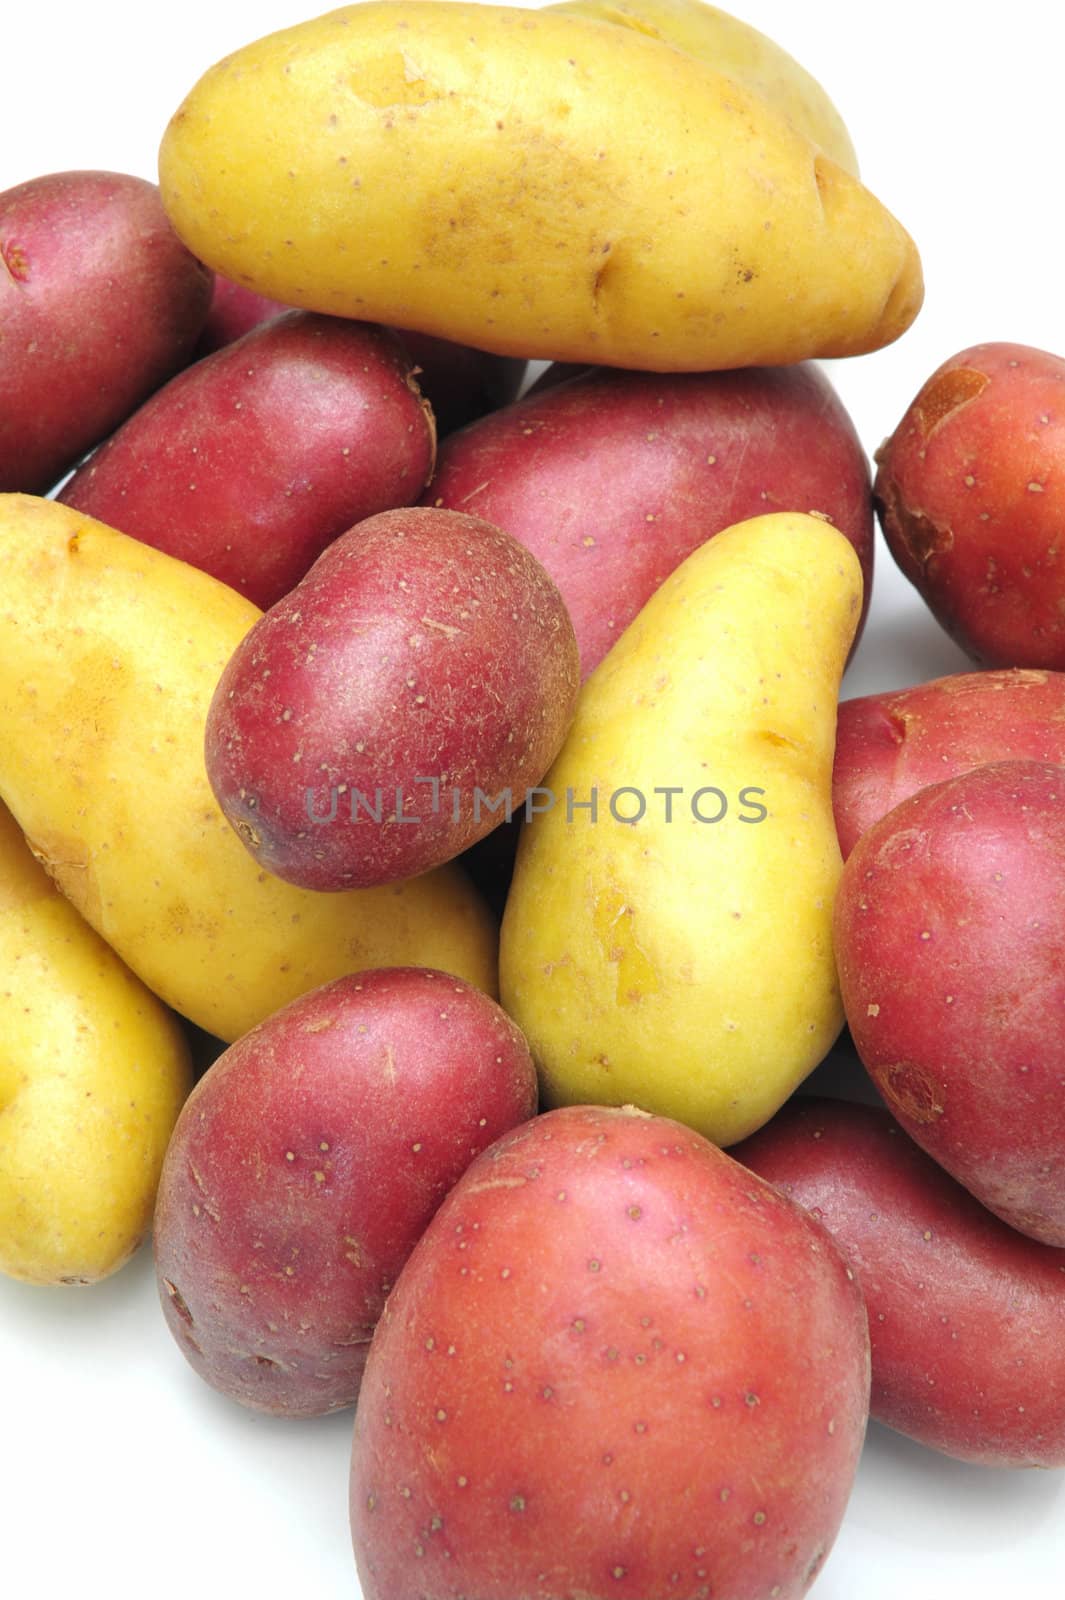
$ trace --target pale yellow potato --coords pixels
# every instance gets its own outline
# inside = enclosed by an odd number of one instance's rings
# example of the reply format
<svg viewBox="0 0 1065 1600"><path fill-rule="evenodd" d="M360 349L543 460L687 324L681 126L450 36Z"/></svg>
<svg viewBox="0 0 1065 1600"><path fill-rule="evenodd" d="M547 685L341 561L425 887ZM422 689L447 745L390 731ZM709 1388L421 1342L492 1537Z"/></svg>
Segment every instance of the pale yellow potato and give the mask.
<svg viewBox="0 0 1065 1600"><path fill-rule="evenodd" d="M37 1284L92 1283L121 1268L149 1230L162 1161L177 1115L193 1083L188 1043L177 1021L64 899L32 857L11 814L0 805L0 1272Z"/></svg>
<svg viewBox="0 0 1065 1600"><path fill-rule="evenodd" d="M857 157L844 121L822 86L791 56L773 40L741 20L701 0L565 0L547 9L589 17L640 31L684 51L748 87L783 114L793 127L854 176L858 175Z"/></svg>
<svg viewBox="0 0 1065 1600"><path fill-rule="evenodd" d="M861 607L861 566L847 538L814 516L782 513L739 524L700 547L663 584L584 685L572 731L545 782L557 803L524 830L502 932L501 983L504 1005L530 1038L547 1103L627 1103L678 1119L722 1145L734 1143L764 1123L828 1051L844 1022L832 946L832 908L842 864L830 801L838 686ZM647 806L642 821L615 821L609 798L622 789L637 790ZM728 801L722 821L696 821L692 796L713 785ZM706 793L694 803L708 820L721 812L721 800ZM613 811L634 818L640 798L621 793ZM596 790L597 820L584 808Z"/></svg>
<svg viewBox="0 0 1065 1600"><path fill-rule="evenodd" d="M405 963L443 968L494 994L497 938L490 917L465 876L451 868L379 888L324 895L298 889L262 872L224 819L208 784L203 757L204 726L211 695L230 654L261 613L252 603L210 576L57 503L28 496L0 495L0 567L4 573L0 625L0 790L42 864L72 903L155 993L210 1032L230 1042L293 998L346 972Z"/></svg>
<svg viewBox="0 0 1065 1600"><path fill-rule="evenodd" d="M170 121L160 152L160 190L174 226L194 252L227 276L287 303L404 326L504 354L662 370L707 370L860 353L894 340L917 315L923 292L918 254L905 230L868 191L759 96L700 60L644 33L582 16L435 0L372 0L264 38L208 70Z"/></svg>

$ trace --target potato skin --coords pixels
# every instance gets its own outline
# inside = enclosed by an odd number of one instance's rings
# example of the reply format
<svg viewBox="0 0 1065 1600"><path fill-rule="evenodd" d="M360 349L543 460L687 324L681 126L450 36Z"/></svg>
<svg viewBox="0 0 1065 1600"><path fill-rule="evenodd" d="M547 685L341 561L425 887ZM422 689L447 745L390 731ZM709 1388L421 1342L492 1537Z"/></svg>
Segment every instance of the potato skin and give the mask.
<svg viewBox="0 0 1065 1600"><path fill-rule="evenodd" d="M915 318L923 295L919 258L911 238L871 194L755 93L677 49L628 28L554 11L438 0L369 0L260 39L213 66L192 89L169 123L160 150L160 180L169 216L192 249L217 270L286 303L413 329L505 355L588 361L638 369L702 371L859 353L896 339ZM626 107L626 136L610 136L621 101Z"/></svg>
<svg viewBox="0 0 1065 1600"><path fill-rule="evenodd" d="M869 1382L867 1317L852 1275L821 1226L689 1129L630 1110L578 1107L548 1113L500 1140L473 1163L440 1209L401 1274L374 1337L356 1419L351 1480L352 1532L365 1600L451 1600L462 1594L481 1600L572 1600L763 1599L772 1592L787 1600L804 1594L838 1531L864 1433Z"/></svg>
<svg viewBox="0 0 1065 1600"><path fill-rule="evenodd" d="M835 906L834 935L844 1008L857 1051L889 1107L915 1141L991 1210L1022 1232L1051 1245L1065 1246L1065 1040L1061 1025L1065 993L1065 767L1011 760L982 766L920 791L902 803L860 837L845 866Z"/></svg>
<svg viewBox="0 0 1065 1600"><path fill-rule="evenodd" d="M136 406L190 358L210 302L212 273L184 247L169 224L155 186L131 175L89 171L50 174L0 193L0 490L44 493L84 453L126 418Z"/></svg>
<svg viewBox="0 0 1065 1600"><path fill-rule="evenodd" d="M372 1331L393 1280L443 1197L479 1151L536 1110L535 1070L519 1029L493 1001L460 980L432 969L398 967L342 978L289 1004L231 1046L200 1080L174 1132L160 1187L154 1245L160 1297L170 1330L195 1370L217 1390L252 1408L290 1417L319 1415L354 1404Z"/></svg>
<svg viewBox="0 0 1065 1600"><path fill-rule="evenodd" d="M1065 765L1065 674L1025 668L954 674L909 688L842 701L839 705L833 783L833 801L841 852L846 859L860 835L881 817L914 792L979 765L1010 759L1029 759Z"/></svg>
<svg viewBox="0 0 1065 1600"><path fill-rule="evenodd" d="M787 1104L769 1125L730 1153L813 1214L828 1228L856 1271L868 1307L872 1352L871 1415L902 1433L958 1459L998 1467L1065 1467L1065 1258L1057 1249L1024 1237L991 1214L915 1145L884 1108L800 1097Z"/></svg>
<svg viewBox="0 0 1065 1600"><path fill-rule="evenodd" d="M26 1282L45 1285L93 1284L121 1268L148 1233L163 1156L180 1107L193 1084L188 1045L176 1018L147 990L56 889L31 854L10 812L0 805L0 1205L0 1271Z"/></svg>
<svg viewBox="0 0 1065 1600"><path fill-rule="evenodd" d="M431 474L435 450L434 418L413 377L410 359L390 330L294 310L269 322L183 372L149 400L79 469L59 497L62 502L217 577L265 610L295 586L329 542L370 515L415 501Z"/></svg>
<svg viewBox="0 0 1065 1600"><path fill-rule="evenodd" d="M557 381L451 438L443 448L423 503L473 512L506 529L528 547L557 581L574 623L586 677L669 573L709 536L748 518L779 510L814 512L838 527L853 543L863 566L863 622L873 579L873 520L869 466L853 425L827 378L812 364L793 368L663 376L592 369Z"/></svg>
<svg viewBox="0 0 1065 1600"><path fill-rule="evenodd" d="M890 439L880 449L875 491L884 536L898 565L955 641L980 665L1065 669L1065 565L1058 556L1065 504L1065 359L1031 347L996 342L965 349L943 364L923 386Z"/></svg>
<svg viewBox="0 0 1065 1600"><path fill-rule="evenodd" d="M523 546L487 522L458 512L413 508L381 514L358 525L329 547L301 583L248 633L227 665L212 701L206 725L206 769L219 804L253 856L271 873L310 890L335 890L385 884L450 860L503 819L478 798L478 789L492 800L509 789L516 810L553 760L572 718L579 686L579 665L572 625L553 581Z"/></svg>

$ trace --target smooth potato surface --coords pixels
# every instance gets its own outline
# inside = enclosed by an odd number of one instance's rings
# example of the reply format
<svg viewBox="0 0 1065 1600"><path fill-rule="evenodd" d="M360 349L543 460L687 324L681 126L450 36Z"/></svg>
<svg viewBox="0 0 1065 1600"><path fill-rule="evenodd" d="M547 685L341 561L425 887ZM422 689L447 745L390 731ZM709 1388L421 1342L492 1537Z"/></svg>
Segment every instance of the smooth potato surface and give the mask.
<svg viewBox="0 0 1065 1600"><path fill-rule="evenodd" d="M217 577L266 610L296 585L328 543L366 516L415 501L431 474L435 449L434 419L412 375L412 363L393 333L378 327L293 311L270 321L179 375L142 407L79 469L59 497L62 502Z"/></svg>
<svg viewBox="0 0 1065 1600"><path fill-rule="evenodd" d="M805 1593L836 1537L865 1429L869 1379L867 1317L852 1274L820 1225L704 1140L673 1122L622 1110L576 1107L546 1114L500 1140L473 1163L445 1201L400 1275L374 1336L356 1418L351 1485L351 1527L365 1600L451 1600L462 1594L481 1600L674 1600L797 1598Z"/></svg>
<svg viewBox="0 0 1065 1600"><path fill-rule="evenodd" d="M161 1184L154 1243L160 1296L169 1326L185 1356L208 1383L242 1404L283 1416L317 1415L354 1404L374 1324L398 1271L445 1194L480 1149L536 1110L535 1072L522 1034L493 1001L457 979L427 968L383 969L338 980L284 1007L231 1046L200 1081L174 1133Z"/></svg>
<svg viewBox="0 0 1065 1600"><path fill-rule="evenodd" d="M911 1141L884 1108L799 1097L788 1104L768 1126L732 1152L737 1159L811 1212L829 1229L857 1273L868 1309L872 1349L872 1415L899 1431L956 1458L996 1467L1065 1467L1065 1260L1060 1250L1026 1238L991 1214Z"/></svg>
<svg viewBox="0 0 1065 1600"><path fill-rule="evenodd" d="M1053 1246L1065 1245L1065 890L1065 768L1026 760L984 765L910 796L862 835L845 864L835 907L834 938L846 1018L861 1059L899 1122L920 1145L991 1210L1022 1232Z"/></svg>
<svg viewBox="0 0 1065 1600"><path fill-rule="evenodd" d="M448 861L519 809L557 753L573 715L579 686L579 661L572 625L554 582L524 546L486 521L456 512L416 507L382 514L357 525L326 551L301 583L248 633L225 668L212 701L206 731L206 766L218 802L257 863L291 883L322 891L389 883Z"/></svg>
<svg viewBox="0 0 1065 1600"><path fill-rule="evenodd" d="M154 184L126 174L74 171L34 179L0 195L0 491L45 492L90 448L99 442L190 358L211 298L211 272L184 247L169 224Z"/></svg>

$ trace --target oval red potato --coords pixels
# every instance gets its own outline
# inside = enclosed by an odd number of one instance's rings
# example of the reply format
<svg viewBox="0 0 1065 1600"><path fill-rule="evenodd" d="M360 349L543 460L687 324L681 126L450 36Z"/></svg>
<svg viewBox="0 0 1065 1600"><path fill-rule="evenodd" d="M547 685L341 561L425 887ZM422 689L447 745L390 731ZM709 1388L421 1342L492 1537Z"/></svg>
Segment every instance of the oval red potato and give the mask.
<svg viewBox="0 0 1065 1600"><path fill-rule="evenodd" d="M670 572L710 536L747 518L785 509L815 513L832 522L852 541L862 562L865 606L873 588L873 516L868 462L852 423L826 376L812 364L797 367L702 374L660 375L602 369L548 370L533 393L460 432L445 443L422 503L475 513L507 530L527 546L555 579L572 616L586 677Z"/></svg>
<svg viewBox="0 0 1065 1600"><path fill-rule="evenodd" d="M872 1350L872 1415L897 1430L953 1457L995 1467L1065 1467L1065 1257L1056 1249L1024 1237L989 1212L916 1146L882 1107L800 1097L787 1104L767 1126L730 1153L820 1219L843 1249L859 1277L869 1313Z"/></svg>
<svg viewBox="0 0 1065 1600"><path fill-rule="evenodd" d="M869 1392L866 1313L852 1274L820 1225L699 1136L674 1122L626 1110L578 1107L551 1112L497 1143L473 1164L437 1214L400 1276L374 1337L356 1418L351 1485L353 1541L365 1600L518 1600L711 1600L793 1600L807 1591L838 1531L864 1434Z"/></svg>
<svg viewBox="0 0 1065 1600"><path fill-rule="evenodd" d="M844 867L835 905L834 934L843 1002L855 1046L875 1084L906 1131L978 1199L1013 1227L1050 1245L1065 1244L1065 767L1011 760L979 767L916 793L862 834Z"/></svg>
<svg viewBox="0 0 1065 1600"><path fill-rule="evenodd" d="M153 1235L160 1296L170 1329L191 1365L214 1388L248 1406L286 1416L316 1415L354 1404L371 1335L390 1285L444 1195L481 1148L536 1110L535 1074L524 1036L496 1004L461 980L429 969L379 969L338 980L294 1001L228 1048L206 1072L181 1113L164 1165Z"/></svg>
<svg viewBox="0 0 1065 1600"><path fill-rule="evenodd" d="M842 701L839 705L833 783L833 802L841 852L846 859L860 834L912 793L977 766L1009 759L1029 759L1065 765L1065 673L1019 669L954 674L910 688Z"/></svg>
<svg viewBox="0 0 1065 1600"><path fill-rule="evenodd" d="M452 858L503 820L508 804L515 810L551 764L572 719L579 687L579 666L572 626L557 588L533 556L513 538L479 519L453 512L416 508L382 514L356 526L327 549L300 584L250 629L223 673L208 714L206 768L220 806L246 846L268 871L303 887L324 891L363 887L415 875Z"/></svg>
<svg viewBox="0 0 1065 1600"><path fill-rule="evenodd" d="M87 451L125 419L134 408L190 358L211 298L212 273L182 245L163 211L156 186L132 175L76 170L38 177L0 195L0 491L44 493Z"/></svg>
<svg viewBox="0 0 1065 1600"><path fill-rule="evenodd" d="M395 335L385 328L304 312L288 312L187 369L151 398L79 469L59 497L64 503L217 577L266 610L296 585L328 543L359 520L414 501L432 472L435 447L434 420L411 375L411 363Z"/></svg>
<svg viewBox="0 0 1065 1600"><path fill-rule="evenodd" d="M1065 360L1047 352L1018 344L988 343L962 351L943 364L929 379L879 453L875 495L885 538L901 570L916 587L940 623L975 661L986 665L1065 669L1065 556L1061 545L1065 520Z"/></svg>

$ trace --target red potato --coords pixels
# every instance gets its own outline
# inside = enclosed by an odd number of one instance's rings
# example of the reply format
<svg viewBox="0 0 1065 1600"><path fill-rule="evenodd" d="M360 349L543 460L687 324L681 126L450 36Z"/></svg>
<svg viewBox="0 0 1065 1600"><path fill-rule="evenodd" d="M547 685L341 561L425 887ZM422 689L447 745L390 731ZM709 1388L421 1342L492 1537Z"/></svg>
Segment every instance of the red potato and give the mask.
<svg viewBox="0 0 1065 1600"><path fill-rule="evenodd" d="M1065 767L1013 760L982 766L916 793L863 834L845 864L835 906L834 933L842 996L853 1041L873 1081L907 1132L978 1199L1016 1229L1053 1246L1065 1244Z"/></svg>
<svg viewBox="0 0 1065 1600"><path fill-rule="evenodd" d="M212 273L189 253L171 228L154 185L130 175L89 171L59 173L37 178L0 194L0 492L44 493L89 449L119 425L141 402L190 358L210 303Z"/></svg>
<svg viewBox="0 0 1065 1600"><path fill-rule="evenodd" d="M421 333L397 329L397 334L416 369L420 388L430 402L440 437L516 399L528 364L523 360L495 355ZM290 309L218 274L208 319L197 350L203 356L237 339L255 327Z"/></svg>
<svg viewBox="0 0 1065 1600"><path fill-rule="evenodd" d="M993 1216L911 1141L883 1108L802 1097L787 1104L765 1128L730 1153L813 1214L828 1228L858 1275L868 1309L872 1350L872 1415L887 1425L952 1457L993 1467L1065 1467L1065 1256L1055 1248L1024 1237Z"/></svg>
<svg viewBox="0 0 1065 1600"><path fill-rule="evenodd" d="M209 573L267 609L295 586L327 545L358 521L415 500L431 474L435 449L434 421L411 375L410 359L389 329L296 311L275 319L180 374L150 400L79 469L59 497L63 503Z"/></svg>
<svg viewBox="0 0 1065 1600"><path fill-rule="evenodd" d="M1061 550L1065 503L1065 359L1024 345L993 343L972 347L947 360L927 381L879 453L875 495L885 537L898 566L918 590L942 626L973 659L983 665L1065 669L1065 563Z"/></svg>
<svg viewBox="0 0 1065 1600"><path fill-rule="evenodd" d="M436 472L422 503L483 515L521 540L555 578L573 619L586 677L670 572L711 535L746 518L774 511L797 510L823 515L849 537L862 561L865 605L872 588L873 522L868 464L855 430L825 375L811 364L791 368L663 376L592 368L546 387L452 437L439 452Z"/></svg>
<svg viewBox="0 0 1065 1600"><path fill-rule="evenodd" d="M574 632L558 590L526 548L478 517L415 507L368 519L330 546L299 585L252 627L228 663L213 698L206 728L206 769L219 804L248 849L269 872L308 889L335 890L408 878L453 858L503 820L508 800L515 810L551 764L572 719L580 684Z"/></svg>
<svg viewBox="0 0 1065 1600"><path fill-rule="evenodd" d="M461 980L426 968L381 969L337 980L291 1003L226 1050L202 1078L180 1116L165 1162L156 1212L155 1252L161 1302L172 1333L195 1370L214 1388L247 1406L287 1417L318 1415L354 1404L372 1332L391 1284L442 1199L480 1149L536 1111L535 1071L523 1035L495 1003Z"/></svg>
<svg viewBox="0 0 1065 1600"><path fill-rule="evenodd" d="M869 1377L867 1316L852 1274L820 1225L688 1128L630 1109L576 1107L550 1112L500 1140L473 1163L445 1202L400 1275L375 1334L356 1418L350 1487L353 1541L365 1600L518 1600L710 1600L792 1600L806 1592L835 1538L851 1486L866 1423Z"/></svg>
<svg viewBox="0 0 1065 1600"><path fill-rule="evenodd" d="M861 834L896 805L920 789L980 765L1007 759L1029 759L1065 765L1065 673L1013 669L950 675L915 687L843 701L839 706L833 784L835 817L842 855L847 858Z"/></svg>

